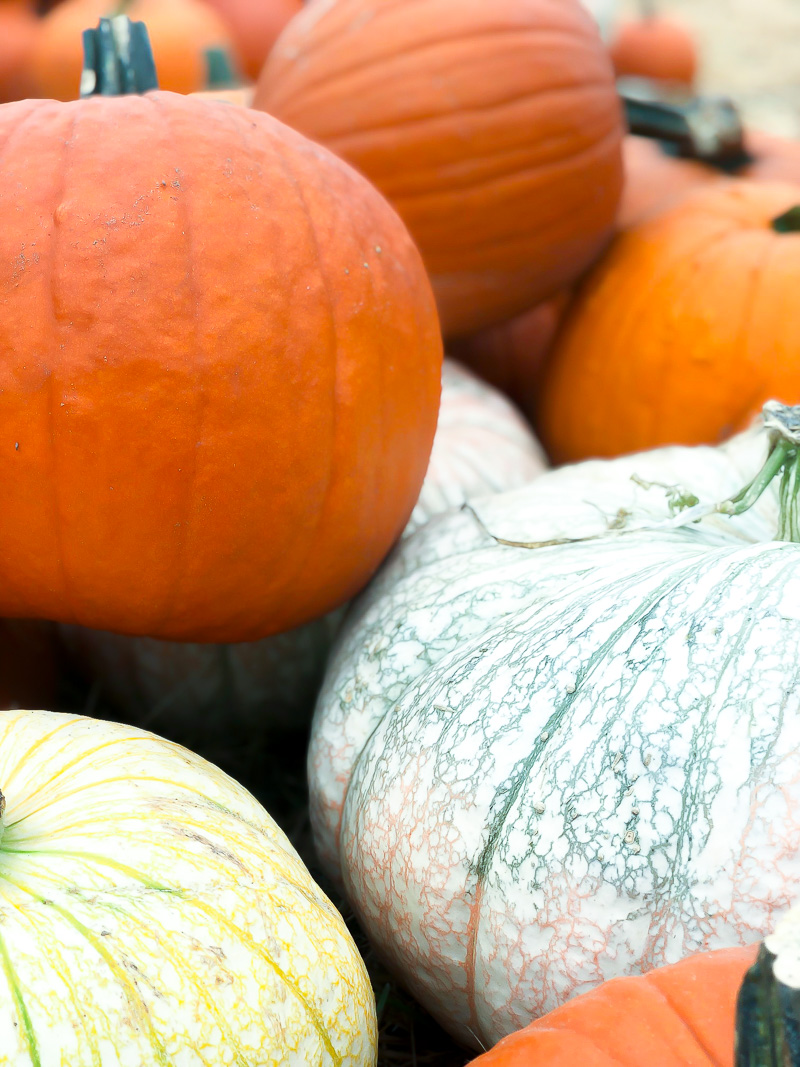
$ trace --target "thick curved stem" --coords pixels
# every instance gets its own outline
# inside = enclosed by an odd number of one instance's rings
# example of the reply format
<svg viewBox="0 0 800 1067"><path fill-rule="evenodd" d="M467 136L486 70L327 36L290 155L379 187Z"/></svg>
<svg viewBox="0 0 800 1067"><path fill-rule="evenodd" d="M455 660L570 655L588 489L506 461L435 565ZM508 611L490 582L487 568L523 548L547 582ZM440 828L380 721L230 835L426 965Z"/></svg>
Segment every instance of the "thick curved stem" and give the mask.
<svg viewBox="0 0 800 1067"><path fill-rule="evenodd" d="M764 419L771 436L771 448L765 464L753 480L734 497L719 504L715 510L719 513L730 515L741 515L754 505L776 476L781 475L781 484L779 492L779 525L776 540L800 543L800 406L787 406L771 400L764 407Z"/></svg>

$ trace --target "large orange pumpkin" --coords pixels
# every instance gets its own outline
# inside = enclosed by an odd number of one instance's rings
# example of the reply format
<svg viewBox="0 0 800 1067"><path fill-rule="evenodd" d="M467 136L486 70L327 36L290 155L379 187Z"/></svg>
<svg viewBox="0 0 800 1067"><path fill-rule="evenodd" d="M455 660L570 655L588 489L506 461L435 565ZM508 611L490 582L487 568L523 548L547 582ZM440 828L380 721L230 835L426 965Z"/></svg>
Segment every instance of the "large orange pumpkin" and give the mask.
<svg viewBox="0 0 800 1067"><path fill-rule="evenodd" d="M689 190L725 177L727 172L696 160L678 158L667 153L658 142L640 137L628 136L624 143L625 185L617 223L622 229L634 224L657 212L667 208ZM767 134L756 130L746 130L745 145L749 160L734 171L736 175L762 181L774 181L800 183L800 142Z"/></svg>
<svg viewBox="0 0 800 1067"><path fill-rule="evenodd" d="M639 977L616 978L569 1002L525 1028L500 1041L492 1050L474 1060L471 1067L733 1067L737 995L747 970L755 961L757 949L753 946L741 949L725 949L692 956L676 964L659 968Z"/></svg>
<svg viewBox="0 0 800 1067"><path fill-rule="evenodd" d="M39 26L39 22L31 5L26 3L6 3L0 4L0 103L20 99L29 95L32 89L29 68Z"/></svg>
<svg viewBox="0 0 800 1067"><path fill-rule="evenodd" d="M544 445L557 463L594 456L611 456L673 443L715 443L744 427L770 397L792 404L800 402L800 309L795 290L800 268L800 228L796 214L785 214L800 202L800 187L733 179L689 193L676 207L622 233L583 286L548 361L540 392L537 423Z"/></svg>
<svg viewBox="0 0 800 1067"><path fill-rule="evenodd" d="M302 7L302 0L207 0L223 17L232 31L244 74L252 80L257 80L267 56L284 26Z"/></svg>
<svg viewBox="0 0 800 1067"><path fill-rule="evenodd" d="M610 45L611 56L618 76L632 76L692 87L697 74L698 64L697 50L692 34L681 24L652 12L639 19L624 21L618 29Z"/></svg>
<svg viewBox="0 0 800 1067"><path fill-rule="evenodd" d="M464 335L522 312L572 282L598 254L611 230L621 190L621 114L610 62L594 21L577 0L343 0L312 0L279 37L261 76L254 103L342 155L366 174L397 208L419 246L433 282L445 335Z"/></svg>
<svg viewBox="0 0 800 1067"><path fill-rule="evenodd" d="M554 341L560 323L566 311L570 296L569 291L565 290L510 321L489 328L451 345L451 353L471 368L485 380L507 394L529 416L533 415L545 359Z"/></svg>
<svg viewBox="0 0 800 1067"><path fill-rule="evenodd" d="M0 615L48 618L130 633L200 641L247 641L299 625L348 599L367 581L407 522L423 482L437 419L442 350L434 299L418 253L402 223L378 193L346 164L265 114L167 93L71 102L27 101L0 108L4 192L0 202L0 425L6 445L0 449Z"/></svg>
<svg viewBox="0 0 800 1067"><path fill-rule="evenodd" d="M203 0L129 0L124 11L133 21L146 21L159 74L159 84L162 89L186 94L204 88L208 79L207 50L217 48L233 49L231 34L224 20ZM65 0L42 20L32 58L31 76L38 96L66 101L76 99L79 94L83 56L81 35L84 28L96 26L100 17L110 15L119 5L113 0Z"/></svg>

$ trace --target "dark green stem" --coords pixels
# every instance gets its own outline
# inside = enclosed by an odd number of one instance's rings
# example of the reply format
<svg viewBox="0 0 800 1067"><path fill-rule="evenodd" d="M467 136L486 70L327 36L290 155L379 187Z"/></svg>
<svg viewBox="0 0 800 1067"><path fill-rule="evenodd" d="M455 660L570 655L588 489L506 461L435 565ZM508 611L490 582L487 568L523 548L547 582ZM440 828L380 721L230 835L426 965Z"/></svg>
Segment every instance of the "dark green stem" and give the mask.
<svg viewBox="0 0 800 1067"><path fill-rule="evenodd" d="M795 205L783 214L773 220L771 224L774 231L778 233L800 233L800 205Z"/></svg>
<svg viewBox="0 0 800 1067"><path fill-rule="evenodd" d="M101 18L97 28L83 31L84 65L81 82L81 98L96 95L112 96L143 93L159 88L151 46L145 25L139 22L133 23L126 15L118 15L112 18Z"/></svg>
<svg viewBox="0 0 800 1067"><path fill-rule="evenodd" d="M796 1067L800 1062L800 990L786 985L776 977L774 966L778 957L762 943L756 962L746 975L740 989L737 1002L735 1067Z"/></svg>
<svg viewBox="0 0 800 1067"><path fill-rule="evenodd" d="M741 515L754 505L774 479L781 474L781 483L779 493L779 524L776 540L800 543L800 406L788 406L772 401L764 406L764 418L771 435L771 448L765 464L752 481L734 497L716 506L716 512L729 515Z"/></svg>

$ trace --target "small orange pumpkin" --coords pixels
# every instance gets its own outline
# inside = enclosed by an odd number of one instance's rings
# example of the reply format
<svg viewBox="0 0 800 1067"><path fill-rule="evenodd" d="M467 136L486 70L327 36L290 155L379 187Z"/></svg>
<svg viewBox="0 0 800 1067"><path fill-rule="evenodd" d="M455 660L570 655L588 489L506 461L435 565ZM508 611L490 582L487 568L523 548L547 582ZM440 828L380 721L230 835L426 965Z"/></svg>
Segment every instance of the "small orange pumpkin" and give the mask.
<svg viewBox="0 0 800 1067"><path fill-rule="evenodd" d="M206 56L208 50L222 48L233 52L233 43L226 22L203 0L129 0L124 11L133 21L146 21L159 76L160 89L189 94L206 86L208 71ZM66 101L76 99L79 95L82 64L82 30L97 25L100 17L109 15L117 5L111 0L65 0L42 20L32 58L31 76L38 96Z"/></svg>
<svg viewBox="0 0 800 1067"><path fill-rule="evenodd" d="M599 254L611 232L622 186L622 117L611 65L594 20L577 0L407 0L399 4L378 0L311 0L284 30L264 67L253 103L348 159L379 188L406 222L421 251L431 277L445 334L460 337L514 316L571 284Z"/></svg>
<svg viewBox="0 0 800 1067"><path fill-rule="evenodd" d="M580 290L547 364L539 396L537 424L544 445L556 463L596 456L612 456L669 444L717 443L748 424L766 400L777 397L789 404L800 403L800 310L794 290L800 268L800 209L800 187L732 179L688 193L679 205L623 232Z"/></svg>
<svg viewBox="0 0 800 1067"><path fill-rule="evenodd" d="M609 47L617 76L632 76L692 87L695 81L698 68L697 49L692 35L684 26L670 18L664 18L653 12L646 12L642 18L622 22Z"/></svg>
<svg viewBox="0 0 800 1067"><path fill-rule="evenodd" d="M733 1067L737 996L745 974L756 958L757 946L744 948L726 949L693 955L673 965L662 967L641 976L613 979L567 1003L523 1029L500 1041L493 1049L473 1061L471 1067Z"/></svg>

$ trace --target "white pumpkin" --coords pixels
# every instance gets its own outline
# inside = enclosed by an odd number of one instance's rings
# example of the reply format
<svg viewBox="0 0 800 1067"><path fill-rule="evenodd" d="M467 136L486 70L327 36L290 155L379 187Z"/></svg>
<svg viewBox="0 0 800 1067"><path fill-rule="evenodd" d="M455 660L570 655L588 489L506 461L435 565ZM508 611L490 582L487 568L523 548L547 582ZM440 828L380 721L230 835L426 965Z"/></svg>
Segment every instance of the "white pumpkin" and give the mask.
<svg viewBox="0 0 800 1067"><path fill-rule="evenodd" d="M233 780L189 751L139 730L90 719L38 711L0 712L0 782L4 799L0 846L0 1062L6 1067L208 1067L242 1064L251 1067L367 1067L376 1061L376 1029L373 998L365 969L337 911L316 886L289 842L257 801Z"/></svg>
<svg viewBox="0 0 800 1067"><path fill-rule="evenodd" d="M764 461L766 433L743 435L722 448L675 448L557 470L520 490L485 498L469 510L436 519L400 547L352 610L333 655L315 714L309 760L314 837L328 871L339 879L374 945L416 996L461 1041L485 1046L604 980L673 962L697 950L751 943L789 902L800 879L800 544L776 542L777 490L772 486L751 510L737 518L714 514L687 526L703 509L672 518L667 502L687 495L677 485L712 503L737 493ZM545 543L535 549L499 544L486 532L513 541Z"/></svg>
<svg viewBox="0 0 800 1067"><path fill-rule="evenodd" d="M163 726L196 744L215 744L221 735L231 741L231 731L245 739L255 731L308 725L326 661L343 614L341 610L293 631L256 642L233 645L178 644L146 637L135 638L69 626L59 628L63 641L84 674L100 682L104 696L135 721L157 729ZM433 516L474 496L522 485L546 469L543 454L524 419L507 399L454 362L444 362L439 424L424 486L406 532L410 533Z"/></svg>

